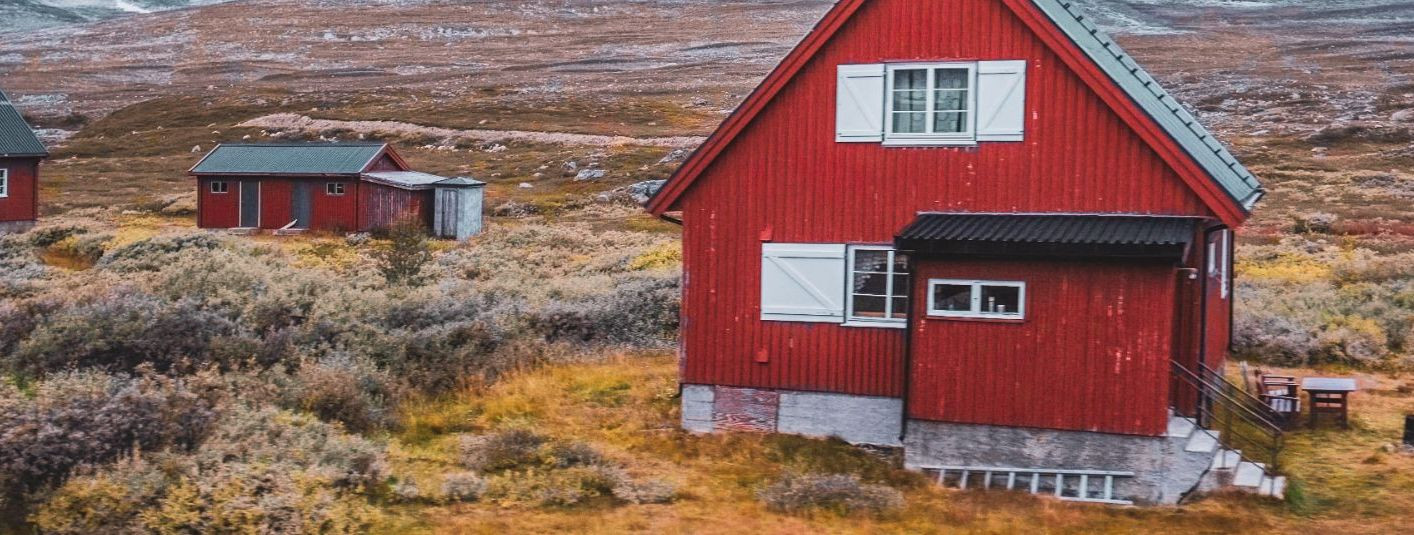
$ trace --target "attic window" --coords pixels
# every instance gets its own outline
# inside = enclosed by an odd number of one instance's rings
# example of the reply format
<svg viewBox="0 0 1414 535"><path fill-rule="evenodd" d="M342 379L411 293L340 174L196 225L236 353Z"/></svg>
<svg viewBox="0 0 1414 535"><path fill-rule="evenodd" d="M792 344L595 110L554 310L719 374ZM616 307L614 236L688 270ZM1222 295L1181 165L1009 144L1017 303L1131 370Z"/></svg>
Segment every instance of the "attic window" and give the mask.
<svg viewBox="0 0 1414 535"><path fill-rule="evenodd" d="M0 198L4 198L9 197L8 180L8 169L0 168Z"/></svg>
<svg viewBox="0 0 1414 535"><path fill-rule="evenodd" d="M326 183L326 194L330 196L341 196L345 194L345 183L335 182L333 183Z"/></svg>
<svg viewBox="0 0 1414 535"><path fill-rule="evenodd" d="M887 129L886 142L904 141L963 142L974 142L975 107L974 86L976 78L976 63L924 65L914 64L890 65L887 78L889 83Z"/></svg>

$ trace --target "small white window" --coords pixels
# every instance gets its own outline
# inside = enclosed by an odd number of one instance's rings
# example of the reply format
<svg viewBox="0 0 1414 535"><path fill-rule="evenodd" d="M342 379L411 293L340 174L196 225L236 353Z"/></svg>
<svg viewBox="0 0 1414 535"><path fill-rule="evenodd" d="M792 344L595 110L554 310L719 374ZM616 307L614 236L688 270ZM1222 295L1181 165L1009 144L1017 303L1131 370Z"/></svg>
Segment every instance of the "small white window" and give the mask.
<svg viewBox="0 0 1414 535"><path fill-rule="evenodd" d="M888 83L885 143L899 145L963 145L975 143L977 63L962 63L916 64L897 64L889 66L886 78Z"/></svg>
<svg viewBox="0 0 1414 535"><path fill-rule="evenodd" d="M332 196L341 196L345 194L345 184L340 182L336 182L332 183L326 183L326 194Z"/></svg>
<svg viewBox="0 0 1414 535"><path fill-rule="evenodd" d="M9 197L8 180L8 169L0 168L0 198L4 198Z"/></svg>
<svg viewBox="0 0 1414 535"><path fill-rule="evenodd" d="M848 322L855 325L903 327L908 314L910 287L909 260L907 252L899 252L885 246L853 246L849 248L850 290L847 299Z"/></svg>
<svg viewBox="0 0 1414 535"><path fill-rule="evenodd" d="M229 183L224 181L212 181L210 184L210 192L214 194L225 194L229 192Z"/></svg>
<svg viewBox="0 0 1414 535"><path fill-rule="evenodd" d="M1023 319L1025 315L1025 282L1012 282L934 279L929 281L928 296L928 315L934 317L978 318L996 319Z"/></svg>

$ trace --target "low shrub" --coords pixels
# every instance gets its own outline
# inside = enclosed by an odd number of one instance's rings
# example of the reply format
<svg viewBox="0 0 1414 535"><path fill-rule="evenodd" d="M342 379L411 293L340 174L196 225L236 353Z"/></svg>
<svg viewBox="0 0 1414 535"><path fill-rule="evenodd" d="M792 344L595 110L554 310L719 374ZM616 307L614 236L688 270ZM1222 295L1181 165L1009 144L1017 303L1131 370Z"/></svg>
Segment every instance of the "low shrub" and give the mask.
<svg viewBox="0 0 1414 535"><path fill-rule="evenodd" d="M251 409L237 406L218 423L200 449L192 453L164 452L125 461L104 472L73 479L55 492L30 519L44 532L67 533L122 532L145 533L365 533L381 516L369 499L388 493L386 463L382 447L307 416L270 409Z"/></svg>
<svg viewBox="0 0 1414 535"><path fill-rule="evenodd" d="M637 480L626 475L621 465L608 459L590 445L579 442L555 440L526 430L509 430L478 436L463 436L461 444L461 463L484 478L484 488L480 494L483 498L505 505L515 504L548 507L568 507L594 500L608 500L620 503L666 503L676 498L676 485L658 480Z"/></svg>
<svg viewBox="0 0 1414 535"><path fill-rule="evenodd" d="M108 463L129 452L193 448L205 437L216 419L217 393L199 383L150 375L134 377L87 372L75 372L56 375L37 385L30 395L9 384L0 385L0 490L0 501L11 507L21 505L29 498L61 482L76 469Z"/></svg>
<svg viewBox="0 0 1414 535"><path fill-rule="evenodd" d="M844 515L859 513L879 514L903 508L904 499L901 493L895 489L885 486L862 483L856 475L814 475L788 474L758 492L758 498L771 509L780 512L797 513L815 510L829 511Z"/></svg>
<svg viewBox="0 0 1414 535"><path fill-rule="evenodd" d="M107 254L100 263L100 267L110 271L125 273L149 271L157 271L169 264L182 252L191 250L210 251L220 248L223 242L207 234L185 234L172 236L161 236L138 241L119 248Z"/></svg>
<svg viewBox="0 0 1414 535"><path fill-rule="evenodd" d="M462 502L477 501L486 491L487 485L485 480L476 474L469 472L455 472L442 476L442 494L446 500Z"/></svg>
<svg viewBox="0 0 1414 535"><path fill-rule="evenodd" d="M468 435L461 437L460 448L460 461L464 467L482 473L487 473L542 465L542 448L549 442L548 438L527 430L516 429L484 435Z"/></svg>
<svg viewBox="0 0 1414 535"><path fill-rule="evenodd" d="M285 389L285 406L310 412L325 421L342 423L349 431L362 433L396 426L397 405L402 398L401 388L391 376L368 361L338 352L328 357L309 361L301 365Z"/></svg>
<svg viewBox="0 0 1414 535"><path fill-rule="evenodd" d="M46 248L74 236L86 234L90 231L86 228L69 225L62 226L43 227L32 230L28 234L29 243L34 247L39 248Z"/></svg>
<svg viewBox="0 0 1414 535"><path fill-rule="evenodd" d="M620 280L611 292L595 295L575 301L553 301L533 312L530 320L533 328L548 340L647 347L660 347L669 344L677 327L680 303L679 277L634 277Z"/></svg>

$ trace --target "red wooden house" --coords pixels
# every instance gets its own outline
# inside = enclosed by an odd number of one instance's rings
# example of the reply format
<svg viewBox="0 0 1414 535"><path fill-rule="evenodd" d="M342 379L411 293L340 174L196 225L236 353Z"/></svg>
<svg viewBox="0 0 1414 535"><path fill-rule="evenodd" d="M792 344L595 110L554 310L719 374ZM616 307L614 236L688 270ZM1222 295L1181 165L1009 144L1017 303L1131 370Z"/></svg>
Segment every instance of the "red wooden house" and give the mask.
<svg viewBox="0 0 1414 535"><path fill-rule="evenodd" d="M907 464L957 485L1008 485L1077 500L1116 502L1174 502L1195 487L1228 453L1207 430L1206 372L1224 363L1230 332L1232 238L1264 192L1255 177L1135 62L1070 4L1059 0L841 0L649 202L650 212L683 224L684 276L682 345L683 425L692 431L755 430L839 437L851 442L903 446ZM1262 469L1257 482L1270 490L1281 483Z"/></svg>
<svg viewBox="0 0 1414 535"><path fill-rule="evenodd" d="M439 236L464 239L480 231L484 183L467 178L449 178L413 171L391 146L384 143L286 143L278 144L220 144L188 172L197 179L199 228L293 231L312 229L342 232L368 231L388 227L402 217L411 217L434 229Z"/></svg>
<svg viewBox="0 0 1414 535"><path fill-rule="evenodd" d="M0 90L0 234L26 231L34 225L38 217L39 173L40 162L48 156L48 152L4 93Z"/></svg>

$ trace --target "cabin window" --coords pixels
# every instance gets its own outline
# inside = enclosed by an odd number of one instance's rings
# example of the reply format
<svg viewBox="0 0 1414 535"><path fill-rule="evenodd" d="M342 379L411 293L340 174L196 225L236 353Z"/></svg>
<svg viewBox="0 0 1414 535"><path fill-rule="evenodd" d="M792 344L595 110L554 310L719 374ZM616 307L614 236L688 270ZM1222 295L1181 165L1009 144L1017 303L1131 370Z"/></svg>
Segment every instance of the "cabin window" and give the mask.
<svg viewBox="0 0 1414 535"><path fill-rule="evenodd" d="M934 317L948 317L1002 319L1023 319L1025 315L1025 282L946 280L935 279L929 281L928 298L928 315Z"/></svg>
<svg viewBox="0 0 1414 535"><path fill-rule="evenodd" d="M887 78L889 84L886 141L907 143L921 141L970 143L974 141L976 63L931 65L910 64L890 66Z"/></svg>
<svg viewBox="0 0 1414 535"><path fill-rule="evenodd" d="M890 324L901 327L906 320L909 303L910 280L908 254L888 247L874 246L854 246L849 248L848 260L850 285L847 300L847 322L867 325Z"/></svg>
<svg viewBox="0 0 1414 535"><path fill-rule="evenodd" d="M210 192L214 194L225 194L229 192L229 183L224 181L211 181L210 184Z"/></svg>
<svg viewBox="0 0 1414 535"><path fill-rule="evenodd" d="M345 184L338 182L326 184L326 194L332 196L341 196L345 194Z"/></svg>
<svg viewBox="0 0 1414 535"><path fill-rule="evenodd" d="M8 181L8 169L0 168L0 198L5 198L9 196Z"/></svg>

